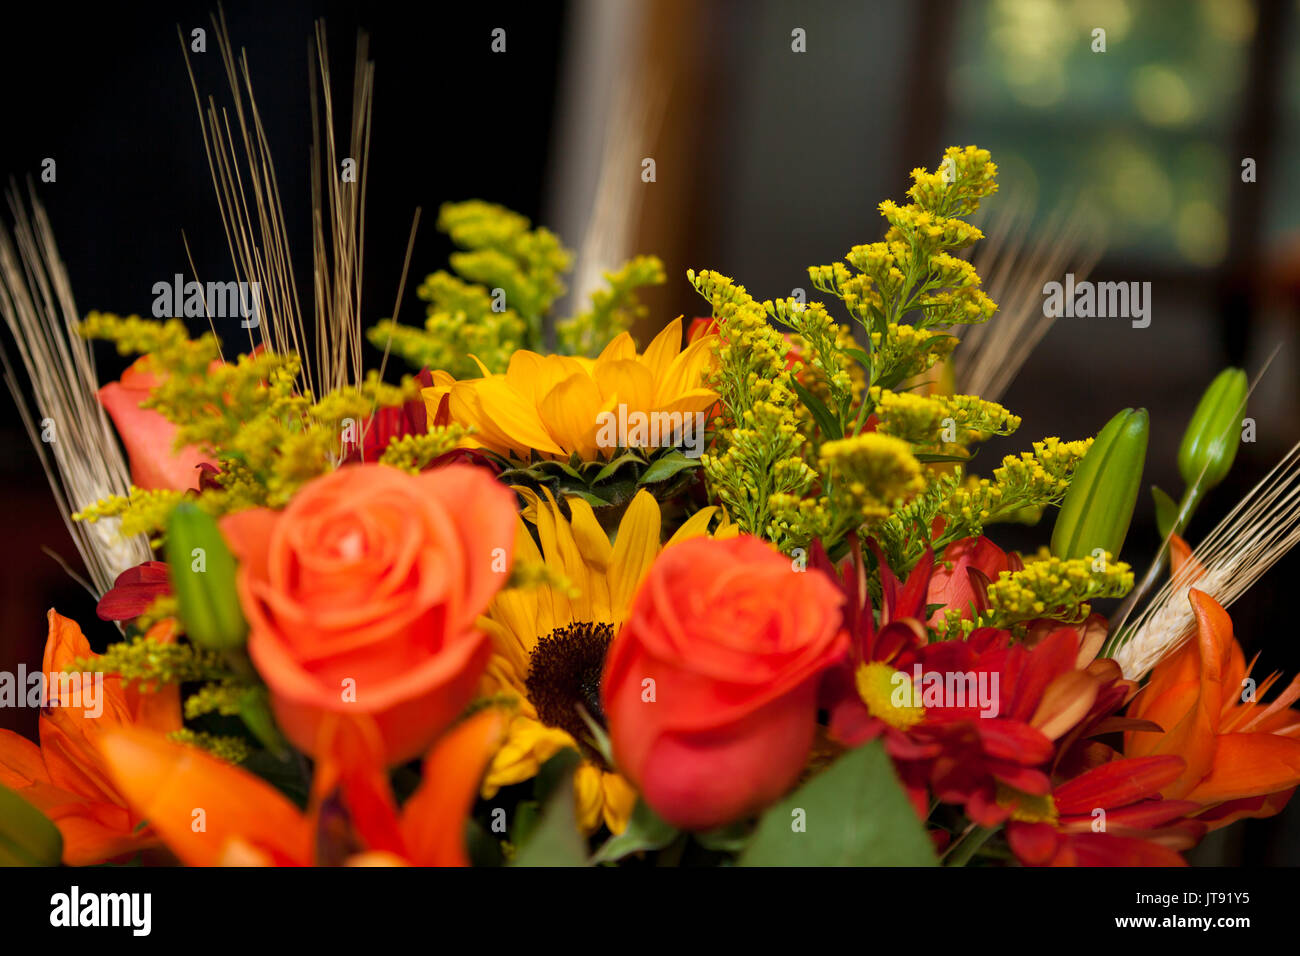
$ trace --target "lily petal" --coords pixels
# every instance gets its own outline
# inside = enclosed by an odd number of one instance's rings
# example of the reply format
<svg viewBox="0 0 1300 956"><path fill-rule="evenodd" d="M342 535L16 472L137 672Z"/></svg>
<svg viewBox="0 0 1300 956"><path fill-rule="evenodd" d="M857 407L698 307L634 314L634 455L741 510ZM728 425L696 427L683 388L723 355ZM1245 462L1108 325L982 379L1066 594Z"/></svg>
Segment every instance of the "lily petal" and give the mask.
<svg viewBox="0 0 1300 956"><path fill-rule="evenodd" d="M420 866L466 866L469 861L464 844L465 824L478 792L480 780L504 733L508 717L500 708L488 708L472 716L446 733L424 759L422 783L402 809L400 825L410 859Z"/></svg>
<svg viewBox="0 0 1300 956"><path fill-rule="evenodd" d="M199 866L219 864L228 846L237 839L268 854L277 862L304 865L310 863L310 836L306 819L286 797L261 779L195 748L175 743L160 735L135 729L123 728L105 732L98 746L112 778L133 809L150 823L168 846L185 864ZM203 830L194 829L198 811L202 811Z"/></svg>

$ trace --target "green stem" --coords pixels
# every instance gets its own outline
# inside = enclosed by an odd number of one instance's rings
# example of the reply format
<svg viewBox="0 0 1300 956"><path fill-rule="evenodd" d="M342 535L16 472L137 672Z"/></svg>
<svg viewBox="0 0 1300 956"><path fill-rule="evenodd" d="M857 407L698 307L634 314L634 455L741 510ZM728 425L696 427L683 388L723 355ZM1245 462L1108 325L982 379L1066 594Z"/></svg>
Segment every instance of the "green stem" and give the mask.
<svg viewBox="0 0 1300 956"><path fill-rule="evenodd" d="M944 857L944 866L965 866L998 828L988 828L972 824L963 834L956 843L951 846Z"/></svg>

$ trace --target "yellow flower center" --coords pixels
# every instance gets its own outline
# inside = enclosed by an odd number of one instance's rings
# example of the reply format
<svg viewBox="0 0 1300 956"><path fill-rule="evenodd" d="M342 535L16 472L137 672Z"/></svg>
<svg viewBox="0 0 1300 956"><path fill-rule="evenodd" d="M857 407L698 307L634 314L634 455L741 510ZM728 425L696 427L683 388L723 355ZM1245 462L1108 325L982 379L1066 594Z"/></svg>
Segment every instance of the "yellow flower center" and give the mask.
<svg viewBox="0 0 1300 956"><path fill-rule="evenodd" d="M900 730L905 730L921 722L925 716L925 708L918 703L919 694L906 674L881 661L860 665L855 675L857 691L871 715Z"/></svg>
<svg viewBox="0 0 1300 956"><path fill-rule="evenodd" d="M1056 826L1058 822L1058 814L1051 794L1039 795L1028 794L999 782L995 801L1001 806L1010 809L1012 819L1019 822L1031 823L1046 822Z"/></svg>

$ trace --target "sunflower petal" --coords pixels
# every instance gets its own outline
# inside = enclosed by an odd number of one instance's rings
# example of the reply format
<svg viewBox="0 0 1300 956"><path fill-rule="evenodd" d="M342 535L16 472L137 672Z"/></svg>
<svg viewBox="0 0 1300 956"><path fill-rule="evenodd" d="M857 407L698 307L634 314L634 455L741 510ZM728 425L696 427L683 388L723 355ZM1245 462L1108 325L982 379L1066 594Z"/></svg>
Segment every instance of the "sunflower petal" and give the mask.
<svg viewBox="0 0 1300 956"><path fill-rule="evenodd" d="M702 536L707 534L710 522L720 509L716 506L708 506L697 511L692 516L682 523L665 544L665 548L680 541Z"/></svg>
<svg viewBox="0 0 1300 956"><path fill-rule="evenodd" d="M636 357L636 345L630 333L625 331L621 333L609 342L595 361L597 369L602 363Z"/></svg>
<svg viewBox="0 0 1300 956"><path fill-rule="evenodd" d="M654 381L658 382L668 371L674 359L680 354L682 339L682 319L680 315L661 330L643 353L641 360L648 369Z"/></svg>
<svg viewBox="0 0 1300 956"><path fill-rule="evenodd" d="M614 546L610 575L610 598L612 608L620 623L626 615L633 596L660 550L661 515L658 503L649 492L641 489L633 499L620 522Z"/></svg>
<svg viewBox="0 0 1300 956"><path fill-rule="evenodd" d="M658 380L655 404L657 408L665 408L682 395L702 388L708 370L713 363L713 348L717 339L712 336L706 336L693 342L674 359L667 372Z"/></svg>
<svg viewBox="0 0 1300 956"><path fill-rule="evenodd" d="M541 420L557 445L556 452L561 448L576 451L583 460L594 460L598 455L597 434L600 413L606 410L604 406L611 399L604 398L596 384L587 374L575 373L554 386L537 405Z"/></svg>

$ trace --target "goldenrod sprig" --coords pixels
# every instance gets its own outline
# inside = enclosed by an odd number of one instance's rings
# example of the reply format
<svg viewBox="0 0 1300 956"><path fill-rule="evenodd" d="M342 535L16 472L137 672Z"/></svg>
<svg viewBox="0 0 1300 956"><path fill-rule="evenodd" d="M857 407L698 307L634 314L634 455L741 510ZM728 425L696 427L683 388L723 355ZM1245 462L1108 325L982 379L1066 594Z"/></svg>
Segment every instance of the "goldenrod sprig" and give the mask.
<svg viewBox="0 0 1300 956"><path fill-rule="evenodd" d="M65 669L69 672L99 672L120 676L125 683L139 682L145 690L152 690L161 685L206 681L223 681L236 677L217 653L197 648L190 644L177 642L165 643L141 635L134 638L109 645L104 653L75 661Z"/></svg>
<svg viewBox="0 0 1300 956"><path fill-rule="evenodd" d="M892 569L901 574L911 569L928 546L939 552L950 542L981 534L987 524L1036 516L1047 506L1059 504L1068 489L1073 472L1089 448L1092 439L1067 443L1052 437L1033 443L1033 451L1006 456L990 478L968 477L959 465L951 473L932 472L924 491L898 509L873 532L887 554Z"/></svg>
<svg viewBox="0 0 1300 956"><path fill-rule="evenodd" d="M426 433L407 435L391 441L379 461L413 474L420 471L435 459L452 450L466 433L464 428L454 424L446 427L435 427Z"/></svg>
<svg viewBox="0 0 1300 956"><path fill-rule="evenodd" d="M173 741L202 749L214 756L229 763L241 763L247 759L251 751L247 741L239 737L224 735L216 735L186 728L171 732L168 736Z"/></svg>
<svg viewBox="0 0 1300 956"><path fill-rule="evenodd" d="M853 246L842 263L808 268L813 287L840 299L851 316L864 328L870 348L864 355L870 384L892 389L909 376L929 368L952 349L955 339L938 331L957 324L981 323L991 317L997 307L981 289L980 278L969 262L950 254L983 238L980 230L959 218L975 212L980 200L996 190L996 168L985 149L952 147L946 151L938 171L913 170L909 204L901 206L887 199L878 206L889 226L881 241ZM858 430L875 406L870 400L863 401L854 431Z"/></svg>
<svg viewBox="0 0 1300 956"><path fill-rule="evenodd" d="M1000 405L971 395L923 395L912 392L896 392L874 387L869 393L879 420L878 431L904 439L918 452L937 455L962 453L971 445L997 435L1009 435L1018 429L1021 419Z"/></svg>
<svg viewBox="0 0 1300 956"><path fill-rule="evenodd" d="M767 324L767 312L740 285L715 272L689 270L686 277L710 304L718 325L717 370L711 382L721 399L724 411L717 451L701 457L707 482L743 532L764 536L781 547L808 541L816 529L809 526L816 507L803 504L803 496L816 480L816 472L799 454L805 439L799 431L793 377L786 365L788 346L783 336Z"/></svg>
<svg viewBox="0 0 1300 956"><path fill-rule="evenodd" d="M213 713L224 716L236 716L240 714L248 687L247 683L232 681L225 681L217 683L208 683L201 687L185 699L183 710L185 719L190 720Z"/></svg>
<svg viewBox="0 0 1300 956"><path fill-rule="evenodd" d="M988 587L989 609L980 622L1002 627L1039 618L1059 620L1066 623L1078 623L1086 619L1091 612L1089 601L1105 598L1121 597L1133 587L1134 579L1130 566L1107 554L1092 558L1061 559L1054 556L1028 564L1020 571L1004 571Z"/></svg>

